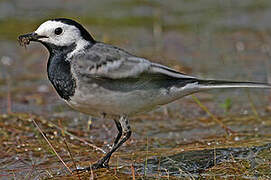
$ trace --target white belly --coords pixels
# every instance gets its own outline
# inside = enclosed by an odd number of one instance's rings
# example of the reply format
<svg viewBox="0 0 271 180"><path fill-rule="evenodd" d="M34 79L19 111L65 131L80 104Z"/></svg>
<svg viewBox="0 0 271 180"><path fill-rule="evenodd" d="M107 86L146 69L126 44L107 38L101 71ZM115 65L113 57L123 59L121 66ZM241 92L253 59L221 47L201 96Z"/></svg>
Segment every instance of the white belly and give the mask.
<svg viewBox="0 0 271 180"><path fill-rule="evenodd" d="M89 88L81 88L76 90L74 96L71 97L70 101L67 102L71 107L81 112L97 117L104 116L104 115L112 117L118 117L121 115L133 115L141 112L148 111L156 107L155 100L157 93L153 93L149 91L145 91L137 90L129 92L123 92L113 91L99 87L95 87L91 89Z"/></svg>
<svg viewBox="0 0 271 180"><path fill-rule="evenodd" d="M105 116L112 118L117 118L122 115L126 115L131 116L143 112L147 112L160 106L171 102L186 95L191 94L192 91L195 91L194 86L190 87L186 86L178 88L174 87L166 88L145 88L134 89L130 88L126 91L119 88L105 88L94 83L79 83L79 86L76 88L74 96L70 97L70 101L68 101L68 104L75 109L79 111L96 117Z"/></svg>

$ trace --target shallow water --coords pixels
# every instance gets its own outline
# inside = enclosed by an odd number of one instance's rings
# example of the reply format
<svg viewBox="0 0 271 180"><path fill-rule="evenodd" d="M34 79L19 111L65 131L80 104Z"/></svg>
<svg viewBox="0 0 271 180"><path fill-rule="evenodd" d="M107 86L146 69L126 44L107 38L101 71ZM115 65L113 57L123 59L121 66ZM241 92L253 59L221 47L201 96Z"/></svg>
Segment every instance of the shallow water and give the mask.
<svg viewBox="0 0 271 180"><path fill-rule="evenodd" d="M16 39L21 34L33 31L44 20L57 17L67 17L75 19L82 23L94 36L98 40L113 44L123 48L135 54L169 66L186 73L200 77L214 79L242 80L264 82L270 82L271 75L270 54L270 32L271 2L267 0L254 1L250 0L220 1L210 0L202 1L181 1L177 0L165 1L146 1L142 0L130 1L113 0L109 1L101 0L94 3L86 0L75 1L7 0L0 0L0 111L1 115L0 128L1 147L0 166L0 179L12 178L59 177L69 176L69 173L62 165L31 122L26 120L35 116L40 124L43 118L45 122L42 125L43 130L51 135L60 153L68 164L73 167L73 163L67 152L61 132L50 125L49 120L58 125L61 119L62 126L67 128L70 132L104 149L108 150L116 132L113 122L109 121L93 119L91 127L86 128L89 117L72 110L60 100L47 80L46 71L47 52L41 45L33 43L25 49L19 46ZM131 175L131 164L134 164L137 177L163 177L168 175L156 171L157 158L165 158L161 165L167 167L169 177L178 178L181 174L176 174L176 170L170 171L176 164L167 164L169 159L176 160L177 164L198 162L203 163L193 166L189 163L186 168L200 167L201 171L196 173L196 177L201 175L215 177L220 173L220 168L232 175L238 175L237 171L230 171L226 163L234 163L233 167L243 165L247 168L247 176L252 178L259 177L270 177L269 168L263 168L269 163L268 148L262 151L266 152L260 158L262 163L255 168L261 173L256 175L256 169L244 165L245 158L234 162L243 152L250 151L252 146L260 148L270 142L270 90L215 90L202 93L196 95L209 111L223 121L226 125L237 133L232 136L225 135L225 131L204 111L200 108L190 96L150 113L131 118L131 122L134 133L131 140L113 157L111 170L95 172L97 177L110 177L116 167L120 167L115 177L123 178L127 174ZM66 135L69 147L78 166L85 166L101 157L102 153ZM218 154L224 152L232 155L233 159L226 157L214 166L207 166L212 160L213 147ZM139 164L145 164L145 159L149 159L145 168ZM5 115L10 111L17 114ZM183 171L192 172L184 167ZM207 161L200 161L205 157ZM198 156L193 153L203 154ZM241 153L235 154L235 150Z"/></svg>

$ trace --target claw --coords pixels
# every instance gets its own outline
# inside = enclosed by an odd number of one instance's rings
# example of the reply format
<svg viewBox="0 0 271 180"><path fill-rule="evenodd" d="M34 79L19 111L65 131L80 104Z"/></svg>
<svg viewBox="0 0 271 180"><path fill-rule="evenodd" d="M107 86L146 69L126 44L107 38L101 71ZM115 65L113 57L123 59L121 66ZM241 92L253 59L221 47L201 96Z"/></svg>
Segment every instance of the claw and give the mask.
<svg viewBox="0 0 271 180"><path fill-rule="evenodd" d="M84 172L88 172L92 170L95 170L103 168L109 169L109 167L108 163L102 163L98 162L88 167L77 169L73 170L73 172L78 173Z"/></svg>
<svg viewBox="0 0 271 180"><path fill-rule="evenodd" d="M93 164L91 167L91 169L94 169L92 170L96 169L105 168L109 169L109 167L108 163L98 163L100 162ZM90 167L89 166L89 168L90 168Z"/></svg>

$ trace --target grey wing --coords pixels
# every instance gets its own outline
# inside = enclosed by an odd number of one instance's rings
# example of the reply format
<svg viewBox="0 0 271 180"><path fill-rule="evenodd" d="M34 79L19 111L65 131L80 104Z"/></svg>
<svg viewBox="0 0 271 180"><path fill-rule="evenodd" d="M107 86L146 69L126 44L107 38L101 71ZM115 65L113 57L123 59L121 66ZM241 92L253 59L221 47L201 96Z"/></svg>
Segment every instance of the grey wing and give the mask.
<svg viewBox="0 0 271 180"><path fill-rule="evenodd" d="M140 90L141 95L137 95L136 97L144 99L149 102L150 106L159 104L161 105L172 101L183 96L203 90L218 88L235 88L242 87L271 88L271 85L267 84L248 82L232 82L228 81L206 80L197 79L197 78L183 74L160 64L153 63L143 58L136 57L118 48L108 45L99 43L99 45L97 45L88 50L85 54L73 60L73 65L78 67L73 69L82 76L82 81L90 81L95 83L99 86L114 92L134 92L134 90Z"/></svg>
<svg viewBox="0 0 271 180"><path fill-rule="evenodd" d="M115 79L130 78L136 78L142 75L149 74L149 76L154 75L157 77L157 75L164 75L169 77L191 79L196 77L189 76L178 72L165 66L159 64L153 63L143 58L136 57L120 49L110 45L100 43L93 47L82 56L75 59L76 62L79 66L80 73L83 74L94 77Z"/></svg>

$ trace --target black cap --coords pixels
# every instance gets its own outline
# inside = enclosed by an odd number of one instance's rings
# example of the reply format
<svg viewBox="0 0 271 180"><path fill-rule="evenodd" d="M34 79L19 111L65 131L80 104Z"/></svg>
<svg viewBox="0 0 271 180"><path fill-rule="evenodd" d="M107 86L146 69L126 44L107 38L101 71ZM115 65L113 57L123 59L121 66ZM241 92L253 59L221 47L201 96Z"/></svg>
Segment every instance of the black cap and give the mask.
<svg viewBox="0 0 271 180"><path fill-rule="evenodd" d="M55 18L57 19L52 19L52 21L57 21L61 22L65 24L72 25L76 27L80 30L81 35L83 38L84 39L88 41L95 42L94 38L90 35L88 31L80 24L73 20L65 18Z"/></svg>

